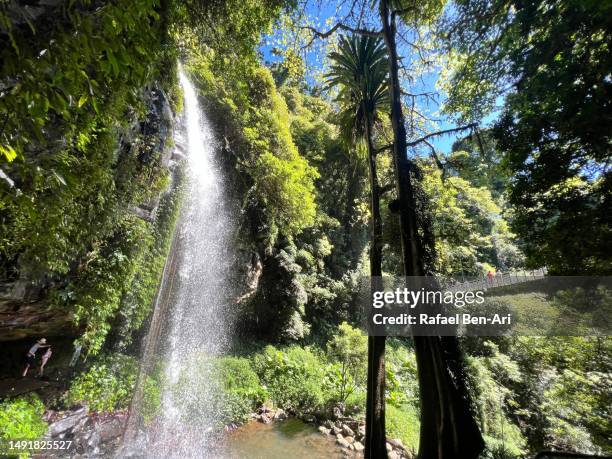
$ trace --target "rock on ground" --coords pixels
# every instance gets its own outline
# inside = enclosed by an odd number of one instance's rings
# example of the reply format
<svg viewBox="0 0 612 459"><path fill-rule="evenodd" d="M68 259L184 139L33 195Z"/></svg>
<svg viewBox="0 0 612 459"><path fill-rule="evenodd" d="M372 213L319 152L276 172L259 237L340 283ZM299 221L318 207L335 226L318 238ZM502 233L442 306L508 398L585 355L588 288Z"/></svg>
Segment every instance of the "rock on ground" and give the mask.
<svg viewBox="0 0 612 459"><path fill-rule="evenodd" d="M73 450L70 457L87 457L91 458L98 457L111 457L118 446L123 433L127 416L126 412L106 413L88 413L87 407L82 407L65 412L56 413L52 412L46 413L48 419L52 421L45 436L46 440L56 440L61 439L73 441ZM39 459L51 458L56 456L43 454L35 456Z"/></svg>
<svg viewBox="0 0 612 459"><path fill-rule="evenodd" d="M71 412L68 412L69 414L61 418L50 424L47 432L48 436L52 437L56 437L62 434L72 430L79 422L87 417L88 411L87 407L83 407Z"/></svg>
<svg viewBox="0 0 612 459"><path fill-rule="evenodd" d="M354 436L354 432L353 431L348 425L344 424L342 424L342 431L345 436L349 436L353 437Z"/></svg>
<svg viewBox="0 0 612 459"><path fill-rule="evenodd" d="M342 447L345 448L349 448L350 444L343 438L340 435L340 438L337 438L336 442Z"/></svg>

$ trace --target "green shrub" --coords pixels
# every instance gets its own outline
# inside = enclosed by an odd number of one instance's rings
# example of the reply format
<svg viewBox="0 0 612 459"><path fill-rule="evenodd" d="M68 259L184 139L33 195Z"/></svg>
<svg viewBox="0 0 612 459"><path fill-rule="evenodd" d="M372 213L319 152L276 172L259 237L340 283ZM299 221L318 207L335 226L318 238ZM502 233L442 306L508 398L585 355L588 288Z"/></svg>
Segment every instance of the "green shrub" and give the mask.
<svg viewBox="0 0 612 459"><path fill-rule="evenodd" d="M508 384L520 384L522 377L517 364L504 354L500 353L497 345L491 342L484 342L482 347L487 348L490 356L486 357L470 357L466 359L468 373L473 391L472 395L478 414L481 430L484 434L488 457L504 459L521 456L525 454L526 441L519 427L507 416L505 409L514 409L518 406L518 402L514 400L514 394L509 388L501 384L498 380L502 380Z"/></svg>
<svg viewBox="0 0 612 459"><path fill-rule="evenodd" d="M330 397L322 383L326 375L327 365L323 357L309 348L302 348L294 345L281 351L273 346L267 346L262 353L255 356L253 362L255 370L268 391L273 402L278 406L293 412L314 411L322 408L329 401Z"/></svg>
<svg viewBox="0 0 612 459"><path fill-rule="evenodd" d="M47 424L42 418L45 408L42 402L36 395L32 394L0 402L0 439L4 442L10 440L36 440L43 436L47 429Z"/></svg>
<svg viewBox="0 0 612 459"><path fill-rule="evenodd" d="M144 381L142 409L142 415L145 423L148 423L158 414L161 407L162 394L161 387L158 381L148 375Z"/></svg>
<svg viewBox="0 0 612 459"><path fill-rule="evenodd" d="M387 433L387 437L400 439L406 448L415 452L418 450L419 442L420 421L418 412L413 405L405 405L398 407L387 403L385 415Z"/></svg>
<svg viewBox="0 0 612 459"><path fill-rule="evenodd" d="M521 450L510 442L506 442L500 439L485 435L484 434L485 445L485 449L481 454L482 459L516 459L522 456Z"/></svg>
<svg viewBox="0 0 612 459"><path fill-rule="evenodd" d="M357 417L365 414L366 398L366 392L365 388L360 388L351 393L344 402L345 406L345 415L353 417Z"/></svg>
<svg viewBox="0 0 612 459"><path fill-rule="evenodd" d="M419 395L417 369L415 356L414 352L403 343L394 340L390 340L387 347L385 356L386 370L387 402L399 406L410 404L417 407L419 402Z"/></svg>
<svg viewBox="0 0 612 459"><path fill-rule="evenodd" d="M141 409L144 422L148 423L160 412L162 401L162 389L165 385L163 370L164 368L160 361L157 361L153 367L153 370L145 377L143 385L143 395Z"/></svg>
<svg viewBox="0 0 612 459"><path fill-rule="evenodd" d="M225 423L236 421L246 421L254 409L258 406L264 403L268 396L266 391L261 384L259 378L252 368L248 359L237 357L224 357L215 360L215 375L222 387L224 396L223 405L221 411L222 418Z"/></svg>
<svg viewBox="0 0 612 459"><path fill-rule="evenodd" d="M367 372L367 336L360 330L352 327L347 322L343 322L339 327L337 332L330 341L327 348L328 356L330 359L336 362L328 373L335 397L341 402L345 402L349 396L357 390L365 387Z"/></svg>
<svg viewBox="0 0 612 459"><path fill-rule="evenodd" d="M121 354L115 354L111 356L101 358L86 371L77 377L72 384L65 398L67 404L86 403L91 411L105 411L109 412L128 408L134 390L138 368L137 359Z"/></svg>

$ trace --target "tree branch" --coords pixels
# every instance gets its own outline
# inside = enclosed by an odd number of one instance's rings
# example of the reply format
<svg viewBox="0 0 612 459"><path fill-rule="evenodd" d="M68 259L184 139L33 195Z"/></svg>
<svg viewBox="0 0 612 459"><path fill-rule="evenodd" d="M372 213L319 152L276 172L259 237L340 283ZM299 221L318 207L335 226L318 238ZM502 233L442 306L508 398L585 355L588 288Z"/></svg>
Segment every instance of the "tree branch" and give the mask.
<svg viewBox="0 0 612 459"><path fill-rule="evenodd" d="M440 171L444 172L444 164L440 159L434 147L429 141L425 140L424 139L424 143L430 148L432 157Z"/></svg>
<svg viewBox="0 0 612 459"><path fill-rule="evenodd" d="M312 39L302 48L306 48L311 45L315 38L319 38L323 39L329 37L337 31L342 30L357 34L375 37L379 37L382 36L382 30L375 31L370 29L358 28L351 27L341 22L338 22L326 32L321 32L313 27L309 26L302 26L301 28L304 30L309 30L313 35Z"/></svg>
<svg viewBox="0 0 612 459"><path fill-rule="evenodd" d="M374 150L375 155L379 155L377 154L384 152L382 151L390 150L393 148L393 144L387 144L389 145L385 145Z"/></svg>
<svg viewBox="0 0 612 459"><path fill-rule="evenodd" d="M429 134L414 141L406 143L408 147L413 147L419 144L424 142L433 137L434 137L455 132L464 131L462 130L472 129L478 125L476 123L472 123L465 126L448 129L435 132Z"/></svg>
<svg viewBox="0 0 612 459"><path fill-rule="evenodd" d="M435 95L435 93L430 91L430 92L415 93L411 93L406 91L402 89L400 89L400 93L405 96L410 97L422 97L426 96L427 97Z"/></svg>

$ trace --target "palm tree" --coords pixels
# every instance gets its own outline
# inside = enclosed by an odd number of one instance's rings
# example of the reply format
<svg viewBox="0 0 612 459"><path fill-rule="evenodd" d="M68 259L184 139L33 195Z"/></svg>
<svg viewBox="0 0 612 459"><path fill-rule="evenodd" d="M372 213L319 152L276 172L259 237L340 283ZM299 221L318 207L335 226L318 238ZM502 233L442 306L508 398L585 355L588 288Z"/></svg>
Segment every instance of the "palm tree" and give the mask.
<svg viewBox="0 0 612 459"><path fill-rule="evenodd" d="M359 155L364 143L367 156L370 184L371 231L370 252L370 274L373 280L372 289L376 288L375 284L382 274L382 225L380 209L380 188L377 175L376 152L374 141L374 126L381 112L385 111L389 105L387 53L382 39L368 36L354 35L350 37L342 36L339 42L338 50L329 54L333 64L328 75L328 86L339 86L337 101L341 108L339 116L343 136ZM368 337L368 369L366 415L365 457L386 458L385 411L385 337L372 337Z"/></svg>

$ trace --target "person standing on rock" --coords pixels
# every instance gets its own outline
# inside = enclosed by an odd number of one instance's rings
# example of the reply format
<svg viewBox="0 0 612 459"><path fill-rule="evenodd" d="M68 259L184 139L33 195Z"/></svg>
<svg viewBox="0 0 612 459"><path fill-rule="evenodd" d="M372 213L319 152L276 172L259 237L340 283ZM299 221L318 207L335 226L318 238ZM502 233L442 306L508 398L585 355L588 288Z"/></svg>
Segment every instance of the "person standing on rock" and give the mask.
<svg viewBox="0 0 612 459"><path fill-rule="evenodd" d="M26 366L22 374L22 378L26 376L29 370L30 366L34 365L36 353L38 349L51 347L50 345L46 345L46 338L41 338L31 347L27 353L25 358Z"/></svg>
<svg viewBox="0 0 612 459"><path fill-rule="evenodd" d="M41 363L40 368L39 377L42 377L43 375L44 368L46 364L50 358L52 354L52 349L49 345L47 351L43 355L41 359Z"/></svg>

